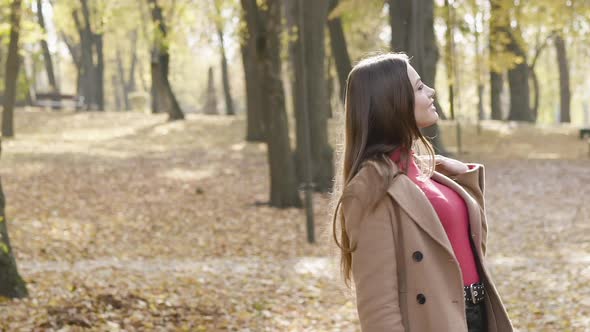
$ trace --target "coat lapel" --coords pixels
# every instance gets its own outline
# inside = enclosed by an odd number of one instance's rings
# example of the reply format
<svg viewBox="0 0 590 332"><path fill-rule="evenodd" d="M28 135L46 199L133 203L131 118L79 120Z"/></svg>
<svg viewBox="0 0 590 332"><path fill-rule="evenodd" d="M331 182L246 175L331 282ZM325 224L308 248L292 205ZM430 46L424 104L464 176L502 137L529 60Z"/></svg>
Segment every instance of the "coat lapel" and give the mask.
<svg viewBox="0 0 590 332"><path fill-rule="evenodd" d="M434 209L421 189L406 176L400 176L388 187L388 193L410 217L413 221L446 250L453 257L455 257L452 247L444 229ZM452 189L460 195L464 200L467 206L471 233L478 252L481 258L481 214L477 202L461 186L451 179L440 173L434 172L432 179Z"/></svg>
<svg viewBox="0 0 590 332"><path fill-rule="evenodd" d="M468 210L471 235L476 248L481 258L481 237L482 217L478 203L464 188L454 181L446 176L438 172L434 172L432 179L452 189L460 195L466 203Z"/></svg>
<svg viewBox="0 0 590 332"><path fill-rule="evenodd" d="M434 209L421 189L411 181L408 177L404 175L397 178L388 189L388 193L410 217L415 223L444 248L445 248L452 257L455 257L452 247L444 229Z"/></svg>

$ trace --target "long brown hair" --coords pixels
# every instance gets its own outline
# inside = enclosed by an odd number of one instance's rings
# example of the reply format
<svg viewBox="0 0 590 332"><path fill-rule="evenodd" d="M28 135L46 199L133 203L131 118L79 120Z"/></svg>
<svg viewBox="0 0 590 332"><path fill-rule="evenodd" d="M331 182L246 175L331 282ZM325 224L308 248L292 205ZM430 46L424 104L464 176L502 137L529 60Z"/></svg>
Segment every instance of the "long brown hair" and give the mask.
<svg viewBox="0 0 590 332"><path fill-rule="evenodd" d="M434 150L417 126L414 113L415 99L413 87L407 72L409 57L403 53L388 53L369 57L362 60L352 69L348 76L345 102L344 127L344 144L338 152L338 173L333 194L335 205L333 215L333 238L340 249L341 261L341 271L346 285L350 286L352 262L352 253L355 249L355 245L351 244L346 230L344 216L340 213L340 240L338 240L337 229L338 210L343 199L345 188L358 172L366 161L372 160L379 163L390 164L389 156L396 148L401 148L401 160L405 162L405 171L409 162L410 152L416 142L420 142L425 146L431 162L431 171L434 167ZM392 167L387 167L391 172L384 177L382 192L383 196L394 176Z"/></svg>

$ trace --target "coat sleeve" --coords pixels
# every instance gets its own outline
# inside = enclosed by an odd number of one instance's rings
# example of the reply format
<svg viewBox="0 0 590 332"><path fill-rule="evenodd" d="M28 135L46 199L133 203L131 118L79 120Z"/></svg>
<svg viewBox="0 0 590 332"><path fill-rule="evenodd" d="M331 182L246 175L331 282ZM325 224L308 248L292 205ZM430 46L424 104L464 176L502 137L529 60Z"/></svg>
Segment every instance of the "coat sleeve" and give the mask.
<svg viewBox="0 0 590 332"><path fill-rule="evenodd" d="M482 211L482 217L484 217L485 211L485 199L484 195L485 185L485 170L484 165L475 163L468 163L469 170L466 172L452 177L455 181L470 193L478 203ZM485 256L487 241L487 222L482 222L482 251Z"/></svg>
<svg viewBox="0 0 590 332"><path fill-rule="evenodd" d="M386 204L387 200L383 199L373 211L369 212L360 199L355 197L350 197L342 204L346 230L351 241L351 246L355 249L352 254L352 273L356 291L357 308L362 332L400 332L404 331L399 303L396 256L394 238L392 226L390 214Z"/></svg>

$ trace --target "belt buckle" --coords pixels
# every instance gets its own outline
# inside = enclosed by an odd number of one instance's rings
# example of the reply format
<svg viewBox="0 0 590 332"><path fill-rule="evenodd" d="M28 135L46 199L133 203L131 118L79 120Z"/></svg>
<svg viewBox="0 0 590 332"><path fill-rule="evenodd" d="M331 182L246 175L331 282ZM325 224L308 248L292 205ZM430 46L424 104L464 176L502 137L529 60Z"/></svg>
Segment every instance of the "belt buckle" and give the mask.
<svg viewBox="0 0 590 332"><path fill-rule="evenodd" d="M474 291L473 286L476 284L470 284L469 288L470 290L472 303L475 304L473 305L477 304L475 294L474 296ZM475 291L476 293L478 292L476 291Z"/></svg>

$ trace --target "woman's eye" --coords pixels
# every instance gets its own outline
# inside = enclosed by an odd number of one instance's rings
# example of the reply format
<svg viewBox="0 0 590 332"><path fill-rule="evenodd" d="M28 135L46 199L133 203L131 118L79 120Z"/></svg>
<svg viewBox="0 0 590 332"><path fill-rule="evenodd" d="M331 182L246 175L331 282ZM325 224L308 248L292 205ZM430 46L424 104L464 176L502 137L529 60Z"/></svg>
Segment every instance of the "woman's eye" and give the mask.
<svg viewBox="0 0 590 332"><path fill-rule="evenodd" d="M419 86L418 90L422 90L423 86L422 84L421 86Z"/></svg>

